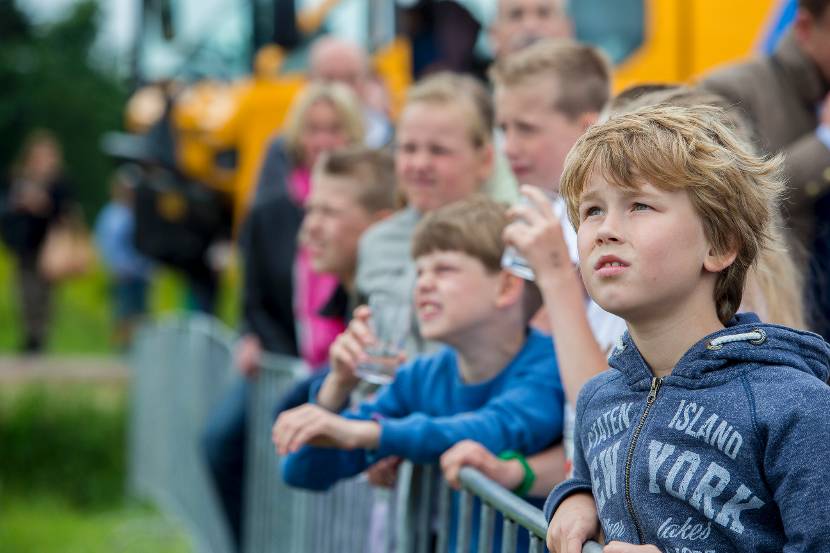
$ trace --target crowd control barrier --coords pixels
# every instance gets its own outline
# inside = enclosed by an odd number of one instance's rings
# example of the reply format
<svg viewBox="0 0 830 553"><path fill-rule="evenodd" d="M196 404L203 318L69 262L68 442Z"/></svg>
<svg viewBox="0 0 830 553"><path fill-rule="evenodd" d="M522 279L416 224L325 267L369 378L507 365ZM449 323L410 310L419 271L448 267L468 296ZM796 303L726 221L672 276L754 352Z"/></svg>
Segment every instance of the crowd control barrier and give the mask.
<svg viewBox="0 0 830 553"><path fill-rule="evenodd" d="M301 360L267 354L253 388L247 453L248 471L243 538L243 553L427 553L433 551L448 553L452 492L436 467L402 463L395 491L371 487L362 475L343 482L323 493L293 489L282 483L279 460L270 438L275 406L284 393L308 374ZM208 415L234 378L233 354L235 335L220 322L208 316L190 315L149 323L138 332L130 356L129 484L133 494L150 500L186 528L196 553L234 553L232 542L207 470L200 441ZM471 551L474 497L480 501L477 552L493 552L496 514L502 514L501 552L515 553L517 534L522 527L529 532L531 553L542 552L546 527L542 512L470 467L462 469L458 519L457 553ZM589 541L582 553L601 553L601 546Z"/></svg>

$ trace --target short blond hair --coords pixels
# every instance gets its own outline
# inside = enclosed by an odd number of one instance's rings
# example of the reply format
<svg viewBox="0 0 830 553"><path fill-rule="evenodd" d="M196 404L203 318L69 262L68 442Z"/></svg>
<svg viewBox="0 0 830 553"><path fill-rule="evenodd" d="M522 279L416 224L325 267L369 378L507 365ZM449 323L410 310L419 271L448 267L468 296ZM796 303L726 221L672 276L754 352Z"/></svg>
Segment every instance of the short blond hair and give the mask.
<svg viewBox="0 0 830 553"><path fill-rule="evenodd" d="M580 199L592 174L600 174L613 184L624 189L638 189L645 181L663 190L686 190L701 221L705 236L717 253L736 252L736 260L718 275L714 295L718 317L724 324L732 318L740 305L747 271L772 239L772 224L783 185L780 179L781 157L762 158L754 154L723 122L725 116L722 109L710 106L679 107L662 105L645 107L633 112L619 115L589 129L577 142L566 158L560 190L566 204L570 221L578 228Z"/></svg>
<svg viewBox="0 0 830 553"><path fill-rule="evenodd" d="M598 49L567 39L544 39L504 58L493 65L489 72L490 79L496 87L508 88L546 77L551 77L556 80L558 91L551 94L551 107L573 119L585 113L600 113L611 95L610 86L611 76L609 61Z"/></svg>
<svg viewBox="0 0 830 553"><path fill-rule="evenodd" d="M440 72L424 78L411 87L406 96L404 109L411 104L420 103L435 105L455 105L460 107L467 115L469 137L476 150L492 143L492 131L494 124L494 111L490 95L484 86L474 78L470 76L447 72Z"/></svg>
<svg viewBox="0 0 830 553"><path fill-rule="evenodd" d="M319 102L325 102L332 106L338 114L341 120L350 145L362 143L364 138L364 129L362 112L359 101L351 89L340 83L320 83L314 82L307 85L294 100L288 113L282 133L288 151L294 163L300 163L304 161L300 145L300 138L304 128L306 115L312 106Z"/></svg>

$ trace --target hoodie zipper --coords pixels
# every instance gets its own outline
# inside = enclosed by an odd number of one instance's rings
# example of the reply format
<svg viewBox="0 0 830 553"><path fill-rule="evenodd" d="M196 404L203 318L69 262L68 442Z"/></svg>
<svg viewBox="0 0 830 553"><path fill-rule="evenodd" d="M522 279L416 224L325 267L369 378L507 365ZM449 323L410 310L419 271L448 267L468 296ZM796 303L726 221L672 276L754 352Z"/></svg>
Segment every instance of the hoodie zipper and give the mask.
<svg viewBox="0 0 830 553"><path fill-rule="evenodd" d="M653 377L645 408L637 426L634 431L631 442L628 449L625 465L625 502L630 516L634 523L640 544L644 543L645 539L643 530L639 520L635 512L633 502L631 498L631 487L630 478L634 452L639 436L662 383L662 378Z"/></svg>

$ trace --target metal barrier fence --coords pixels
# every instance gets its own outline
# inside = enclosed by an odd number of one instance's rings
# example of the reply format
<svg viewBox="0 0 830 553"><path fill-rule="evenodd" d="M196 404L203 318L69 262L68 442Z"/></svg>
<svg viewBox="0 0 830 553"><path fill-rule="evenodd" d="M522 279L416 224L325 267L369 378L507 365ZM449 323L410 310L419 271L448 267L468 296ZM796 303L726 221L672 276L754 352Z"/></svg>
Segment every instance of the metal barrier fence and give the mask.
<svg viewBox="0 0 830 553"><path fill-rule="evenodd" d="M325 494L291 489L281 481L279 463L270 439L274 407L282 395L308 373L300 360L278 356L267 356L253 391L249 425L247 481L243 549L246 553L305 553L311 551L322 553L381 552L409 553L448 552L450 533L451 491L434 466L402 464L395 492L372 488L362 476L340 483ZM228 553L233 552L229 532L207 471L200 440L209 411L223 395L233 376L233 334L219 322L203 315L168 319L145 327L137 336L131 355L131 402L129 476L133 493L150 499L185 526L198 553ZM473 495L481 500L478 552L492 552L496 512L503 514L501 552L515 552L518 528L526 528L530 532L531 552L542 551L546 527L542 512L469 467L461 470L462 491L460 495L456 551L469 552L472 534ZM601 546L589 542L582 553L601 553Z"/></svg>

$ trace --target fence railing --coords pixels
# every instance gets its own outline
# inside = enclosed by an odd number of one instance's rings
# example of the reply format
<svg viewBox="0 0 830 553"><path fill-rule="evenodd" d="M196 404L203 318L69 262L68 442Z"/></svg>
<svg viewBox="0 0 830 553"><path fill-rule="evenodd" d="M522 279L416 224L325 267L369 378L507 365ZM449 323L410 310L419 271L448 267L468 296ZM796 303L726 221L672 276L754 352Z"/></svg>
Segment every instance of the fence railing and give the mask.
<svg viewBox="0 0 830 553"><path fill-rule="evenodd" d="M363 476L342 482L323 494L289 488L281 480L279 462L270 439L274 407L280 398L307 373L301 361L289 357L267 356L254 387L250 409L246 498L243 543L245 553L304 553L310 551L322 553L426 553L433 550L449 552L452 492L434 466L416 466L405 462L400 469L397 488L391 492L371 487ZM130 484L135 494L152 499L163 510L180 521L190 533L195 550L201 553L232 553L229 532L208 474L200 440L208 415L233 378L233 334L217 321L204 315L171 319L146 326L137 337L131 356ZM518 528L525 528L530 534L530 552L542 551L546 527L542 512L471 468L463 468L461 476L456 552L468 552L473 539L473 497L481 502L477 539L479 552L492 552L496 513L502 514L501 552L515 552ZM599 545L588 543L582 553L601 552Z"/></svg>

